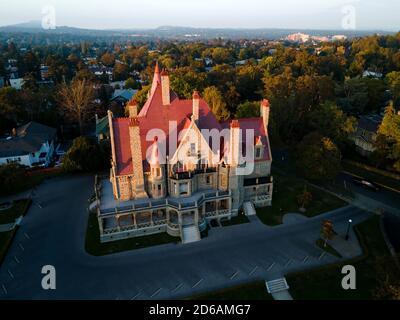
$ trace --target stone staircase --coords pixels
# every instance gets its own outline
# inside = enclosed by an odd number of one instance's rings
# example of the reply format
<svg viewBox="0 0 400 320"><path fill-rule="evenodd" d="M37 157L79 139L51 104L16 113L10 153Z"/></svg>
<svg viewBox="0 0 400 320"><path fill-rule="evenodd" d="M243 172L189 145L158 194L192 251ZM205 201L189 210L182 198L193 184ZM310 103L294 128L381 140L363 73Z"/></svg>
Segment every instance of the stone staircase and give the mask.
<svg viewBox="0 0 400 320"><path fill-rule="evenodd" d="M285 278L280 278L278 279L273 280L269 281L266 281L266 286L268 293L272 294L277 293L282 291L286 291L290 288L289 287Z"/></svg>
<svg viewBox="0 0 400 320"><path fill-rule="evenodd" d="M256 211L252 202L245 202L243 205L244 212L246 216L254 216L256 215Z"/></svg>
<svg viewBox="0 0 400 320"><path fill-rule="evenodd" d="M182 233L182 243L185 244L195 242L201 240L200 233L198 226L194 225L190 225L188 226L184 226L183 225L181 235Z"/></svg>

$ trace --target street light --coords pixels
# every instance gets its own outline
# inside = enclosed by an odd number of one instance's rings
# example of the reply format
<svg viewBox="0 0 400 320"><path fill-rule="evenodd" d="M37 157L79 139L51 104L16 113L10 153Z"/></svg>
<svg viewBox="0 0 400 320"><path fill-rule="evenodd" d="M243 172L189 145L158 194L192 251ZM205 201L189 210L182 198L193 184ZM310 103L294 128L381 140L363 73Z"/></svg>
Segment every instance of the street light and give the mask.
<svg viewBox="0 0 400 320"><path fill-rule="evenodd" d="M351 228L352 221L350 218L348 221L348 225L346 234L345 239L348 240L349 238L350 226Z"/></svg>

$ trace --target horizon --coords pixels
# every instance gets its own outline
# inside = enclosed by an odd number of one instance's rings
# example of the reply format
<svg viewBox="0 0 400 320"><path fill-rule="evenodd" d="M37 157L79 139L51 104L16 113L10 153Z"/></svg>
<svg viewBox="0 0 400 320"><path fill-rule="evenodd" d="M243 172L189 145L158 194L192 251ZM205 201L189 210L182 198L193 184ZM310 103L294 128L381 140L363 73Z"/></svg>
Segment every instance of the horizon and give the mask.
<svg viewBox="0 0 400 320"><path fill-rule="evenodd" d="M172 0L167 2L159 0L144 2L132 0L127 4L124 0L115 0L111 5L104 0L90 0L80 4L78 0L65 1L41 0L27 2L20 0L16 0L11 3L0 3L0 10L1 27L36 21L40 21L51 16L56 26L67 26L76 28L98 30L129 30L154 29L165 26L189 28L222 29L273 29L326 30L365 31L379 30L392 32L400 30L400 24L396 13L400 11L400 4L394 0L331 0L327 2L320 3L316 0L307 0L300 4L293 0L269 1L249 0L244 7L240 2L224 0L217 1L205 0L201 2L193 1ZM350 19L350 23L347 27L342 24ZM132 10L126 10L125 7L132 7Z"/></svg>

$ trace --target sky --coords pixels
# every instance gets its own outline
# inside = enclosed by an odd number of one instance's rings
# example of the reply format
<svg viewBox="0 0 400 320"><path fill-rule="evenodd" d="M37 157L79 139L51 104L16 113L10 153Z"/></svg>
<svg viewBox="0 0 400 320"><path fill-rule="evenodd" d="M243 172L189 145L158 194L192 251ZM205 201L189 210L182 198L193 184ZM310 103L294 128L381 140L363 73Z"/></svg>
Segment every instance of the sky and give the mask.
<svg viewBox="0 0 400 320"><path fill-rule="evenodd" d="M96 29L137 28L154 28L160 26L168 26L244 28L332 29L350 28L358 30L384 30L395 31L400 30L400 0L394 0L28 0L0 0L0 22L1 26L37 20L41 21L46 14L46 5L54 8L56 25Z"/></svg>

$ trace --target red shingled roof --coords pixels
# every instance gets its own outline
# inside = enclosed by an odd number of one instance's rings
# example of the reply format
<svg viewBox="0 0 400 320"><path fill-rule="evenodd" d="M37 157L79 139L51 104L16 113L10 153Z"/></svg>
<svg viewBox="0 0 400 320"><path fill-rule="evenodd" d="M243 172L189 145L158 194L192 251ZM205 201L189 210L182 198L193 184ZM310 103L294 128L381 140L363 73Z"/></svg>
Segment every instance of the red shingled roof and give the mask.
<svg viewBox="0 0 400 320"><path fill-rule="evenodd" d="M171 104L163 107L162 98L161 81L158 67L156 67L153 83L149 98L138 115L140 131L142 156L144 170L148 171L149 165L146 159L146 152L148 147L152 145L154 141L146 141L146 136L149 130L156 128L164 131L167 135L167 153L168 151L168 146L169 121L176 121L178 134L182 130L190 125L193 104L192 100L182 100L177 97L175 93L171 91ZM115 146L117 165L117 175L128 175L133 173L133 169L131 159L131 154L129 138L129 118L114 118L113 122ZM200 98L199 103L199 118L198 125L200 129L215 129L229 128L230 121L219 124L206 102ZM239 119L240 129L254 129L255 131L255 136L261 136L263 140L263 144L267 144L266 133L263 127L263 123L262 118L252 118L248 119ZM269 159L269 149L268 152L264 152L265 159Z"/></svg>

